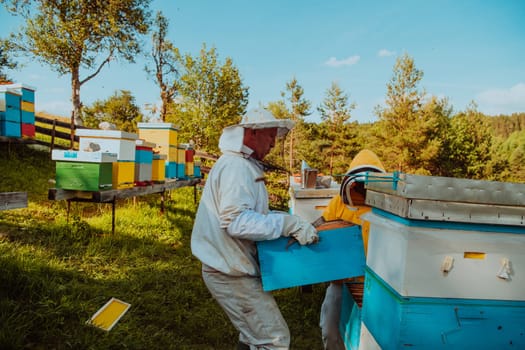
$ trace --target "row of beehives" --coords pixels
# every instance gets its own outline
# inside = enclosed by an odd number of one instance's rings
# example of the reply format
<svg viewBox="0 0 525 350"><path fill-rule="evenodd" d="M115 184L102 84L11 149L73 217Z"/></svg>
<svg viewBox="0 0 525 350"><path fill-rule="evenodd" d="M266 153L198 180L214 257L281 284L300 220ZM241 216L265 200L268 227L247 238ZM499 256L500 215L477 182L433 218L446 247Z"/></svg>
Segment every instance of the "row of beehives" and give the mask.
<svg viewBox="0 0 525 350"><path fill-rule="evenodd" d="M137 186L142 186L158 182L163 182L167 179L187 179L201 176L199 161L194 159L195 150L188 144L177 144L177 129L173 127L171 123L138 123L139 130L138 134L115 130L83 129L76 130L76 134L79 138L79 151L73 151L53 150L52 159L56 161L56 188L72 190L95 191L110 189L122 189Z"/></svg>
<svg viewBox="0 0 525 350"><path fill-rule="evenodd" d="M498 349L509 347L524 348L525 341L525 184L521 184L392 173L367 179L367 203L373 210L362 217L370 223L368 239L363 239L360 226L338 227L319 232L320 242L310 246L289 245L288 238L258 242L263 288L269 290L353 278L343 285L343 300L339 326L347 349L398 349L407 347L421 349L454 348ZM292 189L291 212L312 221L318 218L336 191L325 189Z"/></svg>
<svg viewBox="0 0 525 350"><path fill-rule="evenodd" d="M35 88L22 84L9 84L0 86L0 136L18 138L23 137L30 138L34 138L35 134L35 109L34 105L35 99Z"/></svg>

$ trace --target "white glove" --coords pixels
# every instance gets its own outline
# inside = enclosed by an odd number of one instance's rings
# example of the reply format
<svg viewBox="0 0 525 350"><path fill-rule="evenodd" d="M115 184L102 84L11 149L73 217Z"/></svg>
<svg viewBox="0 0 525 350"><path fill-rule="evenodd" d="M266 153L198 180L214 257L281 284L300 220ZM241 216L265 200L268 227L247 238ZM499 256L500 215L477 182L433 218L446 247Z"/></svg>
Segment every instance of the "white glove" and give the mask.
<svg viewBox="0 0 525 350"><path fill-rule="evenodd" d="M316 229L309 223L298 216L294 215L285 215L284 218L283 232L282 235L287 237L291 236L297 240L299 244L304 245L315 243L319 240L318 234Z"/></svg>

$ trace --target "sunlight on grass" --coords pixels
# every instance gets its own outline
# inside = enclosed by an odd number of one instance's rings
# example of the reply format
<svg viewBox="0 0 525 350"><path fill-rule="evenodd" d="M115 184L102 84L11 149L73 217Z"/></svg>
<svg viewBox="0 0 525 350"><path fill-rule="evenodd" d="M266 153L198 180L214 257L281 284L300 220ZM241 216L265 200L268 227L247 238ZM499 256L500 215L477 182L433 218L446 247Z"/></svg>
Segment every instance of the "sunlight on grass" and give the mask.
<svg viewBox="0 0 525 350"><path fill-rule="evenodd" d="M47 201L48 179L54 178L54 165L49 159L49 153L23 149L18 149L0 162L6 172L0 184L0 190L29 191L28 208L0 211L0 325L0 349L20 349L24 348L45 349L233 349L238 335L202 282L199 262L192 255L190 249L190 237L196 209L193 188L180 188L167 193L162 215L158 194L117 201L115 219L115 234L111 232L111 204L72 203L68 215L66 201ZM324 289L320 286L311 293L303 294L294 289L276 292L276 297L293 335L294 349L320 349L320 335L318 331L318 313ZM130 309L109 333L84 324L112 296L131 304ZM25 173L28 177L20 176L20 168Z"/></svg>

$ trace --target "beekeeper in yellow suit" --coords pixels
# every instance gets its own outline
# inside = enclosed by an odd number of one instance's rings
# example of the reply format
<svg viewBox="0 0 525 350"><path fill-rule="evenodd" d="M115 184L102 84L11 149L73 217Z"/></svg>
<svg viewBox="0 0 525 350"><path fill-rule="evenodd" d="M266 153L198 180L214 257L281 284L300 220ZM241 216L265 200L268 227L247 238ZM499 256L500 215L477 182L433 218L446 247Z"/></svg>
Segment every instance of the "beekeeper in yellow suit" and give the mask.
<svg viewBox="0 0 525 350"><path fill-rule="evenodd" d="M371 172L379 172L384 173L385 169L382 163L374 152L364 149L355 156L350 164L349 170L343 179L340 190L340 194L332 198L320 219L316 221L316 225L325 222L337 220L343 220L361 226L365 254L366 255L370 223L361 219L361 215L371 210L371 208L365 205L365 200L366 190L364 184L365 176ZM333 281L327 288L321 309L320 320L320 324L324 349L331 350L345 350L344 343L339 331L339 322L341 306L342 290L342 281Z"/></svg>

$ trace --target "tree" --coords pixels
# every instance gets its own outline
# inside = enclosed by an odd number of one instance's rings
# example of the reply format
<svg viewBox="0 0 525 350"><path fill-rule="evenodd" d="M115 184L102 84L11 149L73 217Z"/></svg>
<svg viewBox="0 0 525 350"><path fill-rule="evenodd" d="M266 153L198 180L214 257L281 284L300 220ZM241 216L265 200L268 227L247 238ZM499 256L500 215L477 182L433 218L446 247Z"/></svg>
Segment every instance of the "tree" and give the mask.
<svg viewBox="0 0 525 350"><path fill-rule="evenodd" d="M414 61L409 55L405 54L397 59L393 71L393 76L387 86L386 107L382 108L378 106L375 111L379 118L376 135L381 145L380 157L384 160L386 168L428 175L433 174L439 166L440 153L443 146L442 139L448 124L447 120L451 110L446 99L438 99L432 96L428 99L424 90L419 90L418 85L423 76L423 72L416 68Z"/></svg>
<svg viewBox="0 0 525 350"><path fill-rule="evenodd" d="M84 107L83 111L83 115L86 126L98 129L99 123L104 122L108 122L114 124L120 130L131 132L136 132L137 128L137 123L142 121L143 117L138 106L135 103L135 98L131 95L130 91L122 90L119 92L115 92L112 96L105 100L101 100L95 101L91 107Z"/></svg>
<svg viewBox="0 0 525 350"><path fill-rule="evenodd" d="M291 130L284 143L288 140L288 169L291 174L297 169L299 165L296 161L296 151L295 149L297 140L304 140L301 136L304 129L305 117L311 114L310 109L311 103L307 100L303 98L304 91L294 76L286 85L286 91L281 92L282 100L277 102L272 102L268 104L268 109L278 118L287 118L292 120L296 123L295 127ZM289 93L288 97L285 96ZM283 149L285 147L283 143Z"/></svg>
<svg viewBox="0 0 525 350"><path fill-rule="evenodd" d="M11 82L7 74L6 69L13 69L17 68L17 65L8 54L10 43L6 40L0 40L0 83L6 83Z"/></svg>
<svg viewBox="0 0 525 350"><path fill-rule="evenodd" d="M473 102L464 113L460 113L451 119L451 127L448 139L448 150L447 152L450 163L450 176L478 179L482 179L486 178L487 172L487 165L491 160L491 153L493 138L489 122L481 113L477 111L477 107Z"/></svg>
<svg viewBox="0 0 525 350"><path fill-rule="evenodd" d="M209 50L203 44L199 56L195 57L189 54L176 56L180 69L180 78L174 82L177 93L175 100L172 104L171 112L167 115L167 120L179 126L179 139L186 142L193 141L196 148L214 153L218 152L218 141L223 128L229 125L237 123L245 112L248 101L248 88L243 86L242 80L239 72L229 57L221 64L215 47Z"/></svg>
<svg viewBox="0 0 525 350"><path fill-rule="evenodd" d="M345 159L345 154L344 143L349 139L344 137L346 133L346 128L345 126L351 117L351 111L356 107L355 103L349 103L349 96L343 92L343 91L336 82L332 82L331 86L326 92L326 96L322 103L318 108L321 115L322 125L326 127L327 132L326 133L330 144L329 165L329 171L330 175L333 175L334 162L334 156L339 156Z"/></svg>
<svg viewBox="0 0 525 350"><path fill-rule="evenodd" d="M165 37L167 36L169 21L158 11L154 23L155 29L152 34L152 49L151 54L154 64L153 70L146 66L145 68L147 73L155 76L156 81L159 86L162 104L160 108L160 119L165 122L168 108L173 102L173 99L177 90L177 84L174 83L178 76L177 61L178 49Z"/></svg>
<svg viewBox="0 0 525 350"><path fill-rule="evenodd" d="M150 0L91 1L87 0L58 0L54 1L40 0L0 0L3 3L8 4L7 8L12 14L24 16L26 23L20 32L11 35L14 51L23 55L29 55L46 64L61 75L69 74L71 79L71 92L73 108L71 117L72 145L74 124L82 124L81 113L82 105L80 95L81 86L99 74L104 66L108 65L114 59L121 58L129 62L134 62L134 58L140 51L139 36L147 33L149 26L148 20L149 16L148 9ZM81 70L86 72L86 76L81 78Z"/></svg>

